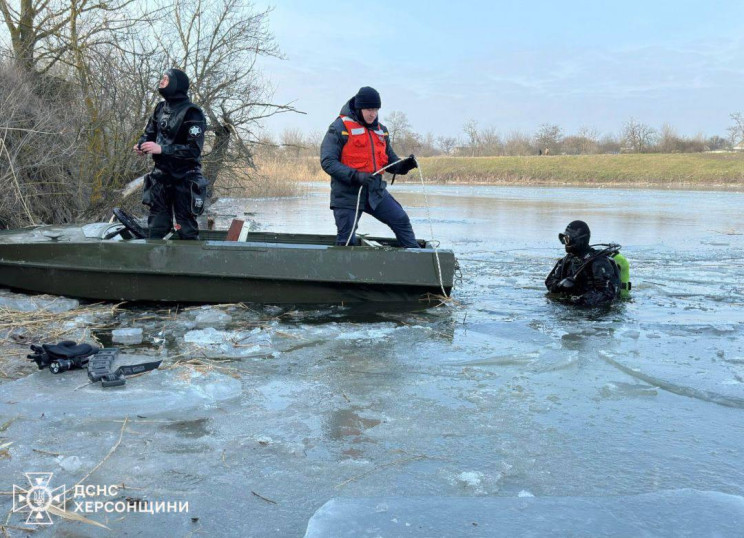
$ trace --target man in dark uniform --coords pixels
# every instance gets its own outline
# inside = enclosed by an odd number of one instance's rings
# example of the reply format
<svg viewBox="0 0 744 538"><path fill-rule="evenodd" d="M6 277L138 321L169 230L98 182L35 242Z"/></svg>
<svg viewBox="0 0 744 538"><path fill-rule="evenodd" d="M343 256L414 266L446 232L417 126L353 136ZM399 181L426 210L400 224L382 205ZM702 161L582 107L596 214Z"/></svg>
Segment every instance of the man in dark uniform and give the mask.
<svg viewBox="0 0 744 538"><path fill-rule="evenodd" d="M146 126L144 133L133 149L139 155L152 155L155 168L146 176L142 202L150 208L148 220L149 238L160 239L171 231L173 215L180 228L178 232L180 239L198 239L198 225L196 219L203 209L204 197L206 193L206 182L202 176L200 157L204 141L206 123L203 111L188 98L189 80L183 70L169 69L162 77L158 90L165 100L158 103Z"/></svg>
<svg viewBox="0 0 744 538"><path fill-rule="evenodd" d="M545 285L549 291L569 298L571 303L586 306L594 306L611 302L619 297L620 287L619 271L607 255L590 247L590 229L585 222L577 220L570 223L564 233L559 234L559 240L564 244L567 255L557 262L545 281Z"/></svg>
<svg viewBox="0 0 744 538"><path fill-rule="evenodd" d="M408 216L401 206L386 190L387 183L383 181L381 173L374 174L387 165L400 160L389 144L387 129L378 120L378 113L381 106L380 94L372 87L363 87L342 108L339 116L330 126L321 144L321 166L331 177L331 204L337 229L336 245L356 244L354 221L358 221L362 212L368 213L391 228L402 248L419 248ZM404 175L417 166L414 154L387 169L389 173ZM357 212L357 203L360 187L362 191Z"/></svg>

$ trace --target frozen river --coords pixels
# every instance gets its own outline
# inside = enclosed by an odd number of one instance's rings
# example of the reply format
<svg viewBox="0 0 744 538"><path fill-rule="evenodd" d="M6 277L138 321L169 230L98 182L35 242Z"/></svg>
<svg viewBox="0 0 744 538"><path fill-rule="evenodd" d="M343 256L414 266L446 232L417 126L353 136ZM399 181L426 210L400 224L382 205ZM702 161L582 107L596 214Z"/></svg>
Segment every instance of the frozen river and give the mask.
<svg viewBox="0 0 744 538"><path fill-rule="evenodd" d="M519 500L537 500L537 520L573 510L578 514L635 501L657 523L650 535L681 535L675 522L683 513L700 522L742 518L744 511L744 194L727 192L497 187L428 187L428 210L419 186L396 184L390 189L409 212L418 237L430 238L429 213L435 239L456 252L463 273L450 306L416 312L364 312L336 307L320 309L209 307L166 312L132 308L114 313L117 326L142 329L143 343L119 346L128 353L168 356L166 362L204 357L203 365L171 368L130 380L124 390L110 391L84 386L85 374L79 371L53 377L47 371L0 384L0 445L9 442L8 457L0 459L1 491L25 484L25 472L54 472L53 486L75 484L102 462L83 484L122 486L115 496L92 499L189 502L189 513L85 513L120 534L143 536L303 536L312 515L329 500L374 499L375 512L391 513L414 497L419 516L431 507L433 519L443 497L493 503L488 510ZM543 280L562 251L556 235L574 218L589 222L593 242L619 242L631 265L632 300L601 310L578 310L546 299ZM215 208L223 216L249 214L268 231L334 233L326 186L311 186L308 195L291 200L221 200ZM105 535L104 530L52 516L55 524L34 535L65 531L71 535ZM511 521L488 535L542 535L539 523ZM461 535L475 535L492 516L475 509ZM365 215L359 231L389 236L385 228ZM656 510L648 494L663 495L678 511ZM397 532L381 529L370 536L404 536L410 525ZM622 534L620 521L606 532L597 526L595 535ZM711 512L710 491L726 501ZM313 531L332 536L326 522L318 522ZM11 495L0 496L0 508L12 509ZM21 526L25 518L13 513L8 524ZM403 519L389 515L387 525L405 525Z"/></svg>

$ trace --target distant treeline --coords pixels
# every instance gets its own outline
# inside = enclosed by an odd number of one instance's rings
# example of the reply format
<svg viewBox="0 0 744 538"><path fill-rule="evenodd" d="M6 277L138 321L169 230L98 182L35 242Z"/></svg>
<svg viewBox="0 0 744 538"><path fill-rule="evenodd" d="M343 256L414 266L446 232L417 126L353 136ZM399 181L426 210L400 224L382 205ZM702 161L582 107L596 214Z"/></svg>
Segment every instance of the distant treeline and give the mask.
<svg viewBox="0 0 744 538"><path fill-rule="evenodd" d="M679 135L671 125L663 125L659 130L631 118L626 122L618 134L601 134L596 129L584 128L575 133L567 134L559 125L543 124L532 134L515 131L503 134L493 127L480 127L476 121L469 121L463 127L461 136L437 136L431 133L423 134L417 133L411 126L405 114L401 112L393 112L380 118L390 131L390 139L396 152L401 155L413 153L421 157L440 156L468 156L473 157L498 156L559 155L581 155L635 153L700 153L710 151L733 151L744 138L744 116L738 113L731 115L732 125L726 129L726 137L718 136L705 137L701 135L690 137ZM323 133L303 133L296 129L287 129L276 139L266 133L260 140L258 154L263 157L317 155Z"/></svg>

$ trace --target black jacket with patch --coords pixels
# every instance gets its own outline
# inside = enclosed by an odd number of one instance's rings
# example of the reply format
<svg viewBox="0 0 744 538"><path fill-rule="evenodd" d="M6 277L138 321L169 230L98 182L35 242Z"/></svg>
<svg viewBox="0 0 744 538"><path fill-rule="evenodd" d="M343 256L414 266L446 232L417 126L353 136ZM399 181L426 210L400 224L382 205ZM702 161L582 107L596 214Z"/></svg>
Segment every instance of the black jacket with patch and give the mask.
<svg viewBox="0 0 744 538"><path fill-rule="evenodd" d="M187 176L189 172L201 169L201 154L204 142L204 134L206 127L205 117L201 109L187 99L176 103L161 101L155 108L139 141L140 144L147 141L155 142L161 145L162 153L158 155L152 155L155 165L154 175L158 178L164 176L169 176L173 179L180 180Z"/></svg>

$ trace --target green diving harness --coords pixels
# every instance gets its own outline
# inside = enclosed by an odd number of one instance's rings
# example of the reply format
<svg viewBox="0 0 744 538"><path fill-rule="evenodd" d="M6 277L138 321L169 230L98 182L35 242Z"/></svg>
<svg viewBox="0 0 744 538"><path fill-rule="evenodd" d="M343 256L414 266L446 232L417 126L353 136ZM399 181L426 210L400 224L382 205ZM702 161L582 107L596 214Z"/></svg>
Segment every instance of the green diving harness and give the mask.
<svg viewBox="0 0 744 538"><path fill-rule="evenodd" d="M628 260L620 253L621 245L611 243L609 244L600 244L590 245L590 247L597 247L601 246L605 248L597 252L582 264L573 276L563 279L559 285L564 288L571 288L574 286L576 277L588 266L594 261L602 256L608 257L614 266L620 281L620 297L624 299L629 298L632 287L629 274L630 269Z"/></svg>

